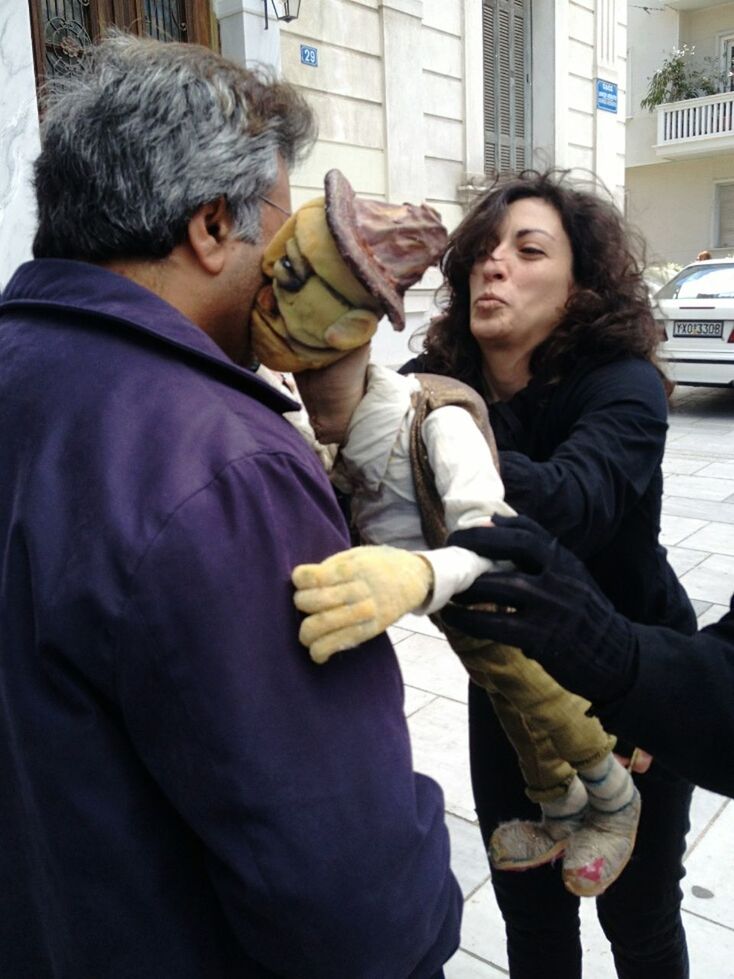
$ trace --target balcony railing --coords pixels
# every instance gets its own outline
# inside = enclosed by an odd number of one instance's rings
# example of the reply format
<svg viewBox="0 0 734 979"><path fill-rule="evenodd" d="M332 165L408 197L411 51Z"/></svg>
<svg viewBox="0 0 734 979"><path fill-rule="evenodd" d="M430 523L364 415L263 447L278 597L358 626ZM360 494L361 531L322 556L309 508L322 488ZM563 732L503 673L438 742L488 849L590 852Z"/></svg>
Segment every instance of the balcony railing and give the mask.
<svg viewBox="0 0 734 979"><path fill-rule="evenodd" d="M656 150L659 155L666 157L685 155L702 155L730 150L734 144L734 91L663 105L657 107L657 141Z"/></svg>

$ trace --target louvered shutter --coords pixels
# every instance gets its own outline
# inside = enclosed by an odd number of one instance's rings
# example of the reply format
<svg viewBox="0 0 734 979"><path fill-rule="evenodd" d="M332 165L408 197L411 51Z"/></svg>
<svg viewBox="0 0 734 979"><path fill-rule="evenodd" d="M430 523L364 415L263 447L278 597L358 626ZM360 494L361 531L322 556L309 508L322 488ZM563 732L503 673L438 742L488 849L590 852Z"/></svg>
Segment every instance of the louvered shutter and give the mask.
<svg viewBox="0 0 734 979"><path fill-rule="evenodd" d="M520 171L528 164L530 152L530 136L528 123L530 56L530 0L483 0L483 15L485 172L489 174Z"/></svg>
<svg viewBox="0 0 734 979"><path fill-rule="evenodd" d="M734 247L734 183L730 184L720 184L717 188L719 227L719 233L718 248L729 248Z"/></svg>

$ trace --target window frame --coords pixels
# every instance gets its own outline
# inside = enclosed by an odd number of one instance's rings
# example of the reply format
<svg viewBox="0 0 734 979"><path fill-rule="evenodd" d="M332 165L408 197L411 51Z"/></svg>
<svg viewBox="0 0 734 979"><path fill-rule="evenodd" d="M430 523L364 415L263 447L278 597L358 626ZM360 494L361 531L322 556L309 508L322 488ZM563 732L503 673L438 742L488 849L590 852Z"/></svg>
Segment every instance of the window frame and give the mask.
<svg viewBox="0 0 734 979"><path fill-rule="evenodd" d="M90 34L94 41L109 27L117 26L139 36L146 36L140 26L144 23L144 0L89 0ZM213 29L215 22L209 0L183 0L187 31L187 43L195 43L219 50L214 43L215 35ZM33 52L37 91L40 91L47 78L46 67L46 55L42 9L43 0L29 0L29 6Z"/></svg>
<svg viewBox="0 0 734 979"><path fill-rule="evenodd" d="M722 200L722 190L727 189L724 191L727 196L730 194L734 195L734 180L725 179L716 181L714 185L714 201L715 231L714 238L717 249L730 249L734 248L734 241L731 245L722 243L722 205L725 203ZM733 199L729 204L734 205Z"/></svg>
<svg viewBox="0 0 734 979"><path fill-rule="evenodd" d="M482 0L484 171L490 176L523 170L529 166L532 154L531 121L532 79L532 0ZM517 36L516 22L519 17L522 27L521 50L516 52ZM506 17L506 49L500 50L503 16ZM517 127L518 107L522 114L522 131ZM503 119L502 105L504 93L507 119ZM494 162L488 152L489 147L494 147ZM503 85L507 85L507 91L503 93ZM495 44L490 51L490 40ZM493 111L495 119L488 118Z"/></svg>
<svg viewBox="0 0 734 979"><path fill-rule="evenodd" d="M722 51L721 55L723 64L723 70L728 72L729 82L727 91L734 91L734 32L728 32L722 39Z"/></svg>

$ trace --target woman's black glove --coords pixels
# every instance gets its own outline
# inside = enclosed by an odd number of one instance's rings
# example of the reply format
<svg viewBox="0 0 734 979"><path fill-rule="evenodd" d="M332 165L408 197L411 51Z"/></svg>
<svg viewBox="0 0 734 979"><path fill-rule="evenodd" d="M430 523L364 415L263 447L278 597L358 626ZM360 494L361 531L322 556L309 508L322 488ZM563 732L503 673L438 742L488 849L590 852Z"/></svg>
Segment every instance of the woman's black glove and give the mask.
<svg viewBox="0 0 734 979"><path fill-rule="evenodd" d="M537 660L564 686L597 703L609 702L624 694L634 681L637 668L637 645L631 624L613 608L580 562L541 527L528 517L493 517L494 526L458 531L449 536L448 544L462 547L494 560L511 561L518 570L486 573L442 610L441 614L448 624L471 636L490 639L520 648ZM499 607L495 612L463 606L489 602Z"/></svg>

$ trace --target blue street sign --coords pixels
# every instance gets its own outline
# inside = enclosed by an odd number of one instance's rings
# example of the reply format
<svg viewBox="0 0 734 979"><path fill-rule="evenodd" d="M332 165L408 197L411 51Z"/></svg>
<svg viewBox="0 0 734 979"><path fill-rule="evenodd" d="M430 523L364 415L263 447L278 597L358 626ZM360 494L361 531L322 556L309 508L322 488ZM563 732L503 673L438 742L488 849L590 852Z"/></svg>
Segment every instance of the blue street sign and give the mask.
<svg viewBox="0 0 734 979"><path fill-rule="evenodd" d="M618 87L616 83L610 82L600 78L596 78L596 108L617 114L618 109Z"/></svg>
<svg viewBox="0 0 734 979"><path fill-rule="evenodd" d="M301 63L309 66L316 67L318 66L318 49L315 47L302 44L300 46L300 59Z"/></svg>

